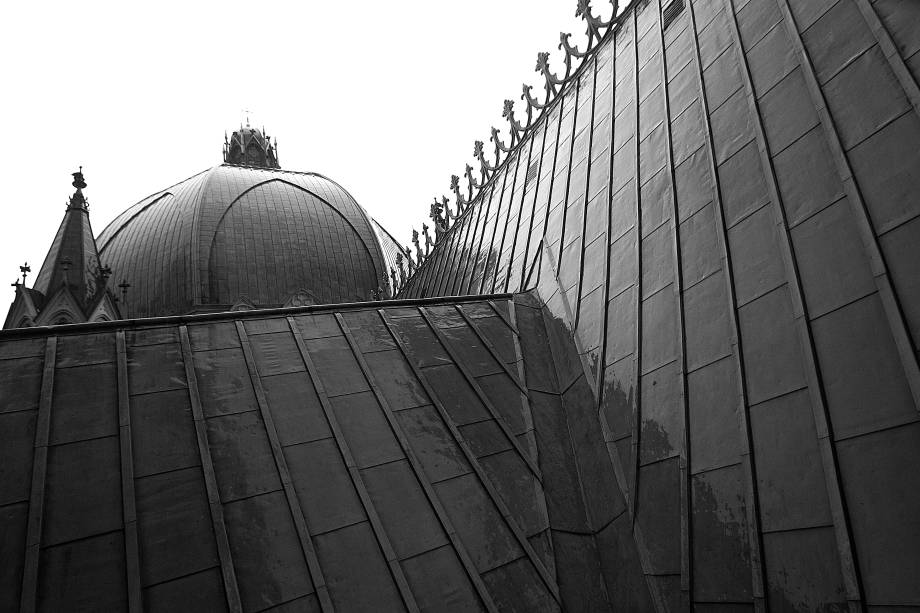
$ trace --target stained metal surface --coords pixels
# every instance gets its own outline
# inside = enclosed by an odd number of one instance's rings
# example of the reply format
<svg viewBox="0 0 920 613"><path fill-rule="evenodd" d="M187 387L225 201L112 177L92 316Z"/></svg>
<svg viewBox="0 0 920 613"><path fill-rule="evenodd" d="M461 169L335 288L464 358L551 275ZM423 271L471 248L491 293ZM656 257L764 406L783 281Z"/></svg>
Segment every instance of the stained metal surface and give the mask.
<svg viewBox="0 0 920 613"><path fill-rule="evenodd" d="M559 538L551 530L552 509L566 506L548 486L544 454L554 454L536 422L524 376L531 354L546 366L545 333L519 340L506 295L493 305L489 300L366 305L318 314L305 309L241 314L235 322L225 315L192 317L187 321L94 325L21 331L0 338L2 381L21 375L0 410L4 528L3 608L35 609L173 610L185 606L247 611L284 607L312 610L558 610L570 595L560 588ZM590 413L592 404L581 399L567 404Z"/></svg>
<svg viewBox="0 0 920 613"><path fill-rule="evenodd" d="M920 505L913 468L918 458L920 295L917 283L920 178L920 41L913 2L846 0L823 2L696 0L661 17L668 2L634 2L563 86L547 80L547 102L528 130L518 133L493 173L399 294L408 297L536 289L561 334L574 339L577 352L568 355L551 332L548 338L562 388L585 375L598 413L592 426L604 439L613 470L597 479L620 490L630 519L610 526L634 548L649 593L637 596L634 565L615 572L607 587L613 601L653 604L659 610L725 607L804 610L920 605L920 590L906 578L920 575L920 522L900 515ZM599 557L626 555L605 533ZM877 464L902 467L883 479Z"/></svg>

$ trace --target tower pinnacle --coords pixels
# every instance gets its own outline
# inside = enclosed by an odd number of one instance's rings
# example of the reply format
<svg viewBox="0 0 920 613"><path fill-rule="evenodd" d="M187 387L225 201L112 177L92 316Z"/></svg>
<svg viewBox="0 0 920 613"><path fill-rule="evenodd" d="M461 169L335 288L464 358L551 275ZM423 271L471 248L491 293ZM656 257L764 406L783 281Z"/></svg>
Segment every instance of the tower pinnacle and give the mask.
<svg viewBox="0 0 920 613"><path fill-rule="evenodd" d="M246 124L233 132L228 141L225 136L223 158L225 163L266 168L280 168L276 149L271 140L264 132L250 126L248 111L246 117Z"/></svg>

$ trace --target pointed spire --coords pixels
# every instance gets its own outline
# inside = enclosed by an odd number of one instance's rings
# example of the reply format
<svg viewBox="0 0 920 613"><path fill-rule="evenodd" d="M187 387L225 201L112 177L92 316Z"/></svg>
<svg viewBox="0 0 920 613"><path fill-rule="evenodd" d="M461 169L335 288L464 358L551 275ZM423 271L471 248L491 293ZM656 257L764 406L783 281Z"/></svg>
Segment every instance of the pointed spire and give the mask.
<svg viewBox="0 0 920 613"><path fill-rule="evenodd" d="M64 217L44 262L35 280L33 288L48 297L62 286L69 287L77 299L82 301L95 294L99 281L100 261L89 220L87 204L83 191L87 186L81 167L77 172L72 173L75 192L71 197Z"/></svg>
<svg viewBox="0 0 920 613"><path fill-rule="evenodd" d="M68 208L74 208L87 209L87 204L86 200L81 190L87 187L82 171L82 166L80 166L79 171L72 173L73 179L72 185L76 188L76 190L69 200Z"/></svg>
<svg viewBox="0 0 920 613"><path fill-rule="evenodd" d="M111 302L114 297L107 288L108 280L112 273L110 268L102 266L90 224L88 207L83 191L87 186L81 166L77 172L72 173L74 192L70 198L62 221L32 287L27 289L25 285L31 267L27 262L19 267L22 278L19 291L10 312L26 313L38 323L42 323L42 317L50 317L61 308L65 308L70 322L87 321L98 309L102 309L110 316L119 317L118 310ZM18 314L15 321L8 319L5 325L20 326ZM49 320L44 323L56 323Z"/></svg>

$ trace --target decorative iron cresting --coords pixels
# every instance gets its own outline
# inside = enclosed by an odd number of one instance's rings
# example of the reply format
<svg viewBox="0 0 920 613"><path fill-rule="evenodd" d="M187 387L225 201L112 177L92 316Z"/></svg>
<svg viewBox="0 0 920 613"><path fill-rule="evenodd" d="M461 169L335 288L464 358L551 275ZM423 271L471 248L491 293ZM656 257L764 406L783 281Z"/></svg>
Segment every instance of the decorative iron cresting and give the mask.
<svg viewBox="0 0 920 613"><path fill-rule="evenodd" d="M429 217L434 225L434 240L429 234L429 227L423 223L424 250L420 247L418 230L412 229L412 239L416 252L415 263L407 246L403 255L408 261L408 271L404 272L401 257L397 261L401 271L391 270L391 278L394 283L394 294L405 287L424 267L424 263L462 216L472 205L537 123L546 116L547 110L559 97L566 85L576 77L580 69L599 47L601 42L617 25L618 0L609 0L613 10L610 18L605 20L593 13L590 0L578 0L575 16L581 18L586 26L587 45L584 51L572 45L570 33L560 33L558 48L564 52L565 69L561 76L554 73L550 67L550 53L538 52L535 71L543 77L543 94L535 98L532 92L533 85L523 84L521 98L526 104L524 123L515 116L514 101L509 99L504 100L502 116L508 122L509 140L507 144L501 139L499 128L492 127L490 141L494 146L494 155L487 159L484 142L477 139L474 144L473 157L479 162L479 177L474 176L474 167L468 163L465 168L466 194L461 193L460 179L456 174L451 177L450 189L454 195L455 210L451 210L449 198L442 195L440 202L436 197L429 208Z"/></svg>

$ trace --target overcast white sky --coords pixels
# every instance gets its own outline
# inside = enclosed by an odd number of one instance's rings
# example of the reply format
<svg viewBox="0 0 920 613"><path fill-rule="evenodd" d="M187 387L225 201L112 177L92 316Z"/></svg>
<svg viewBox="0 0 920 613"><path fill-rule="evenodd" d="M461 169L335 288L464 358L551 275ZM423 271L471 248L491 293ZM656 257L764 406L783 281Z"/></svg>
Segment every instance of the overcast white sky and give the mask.
<svg viewBox="0 0 920 613"><path fill-rule="evenodd" d="M70 173L83 164L93 227L96 235L122 210L149 194L221 162L223 134L241 123L243 109L250 109L251 123L278 138L282 169L320 172L338 181L401 242L408 245L412 228L425 221L432 196L448 193L450 174L461 175L477 138L488 142L490 126L504 127L501 110L504 98L519 99L521 82L541 85L534 69L537 51L550 50L559 68L558 32L572 31L583 48L583 24L574 16L576 0L467 0L460 2L409 0L375 0L238 3L186 1L182 2L4 2L0 12L5 34L0 39L0 115L3 125L0 147L0 282L12 283L22 262L29 261L35 278L72 193ZM609 3L595 0L595 11L607 18L611 10ZM0 298L0 312L13 297L11 287L7 299Z"/></svg>

